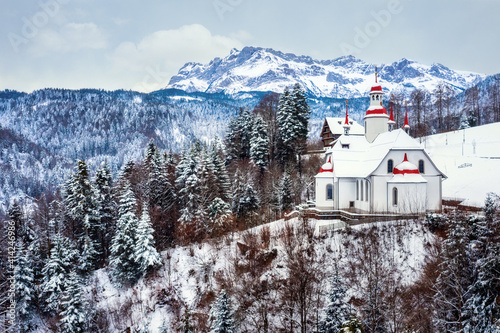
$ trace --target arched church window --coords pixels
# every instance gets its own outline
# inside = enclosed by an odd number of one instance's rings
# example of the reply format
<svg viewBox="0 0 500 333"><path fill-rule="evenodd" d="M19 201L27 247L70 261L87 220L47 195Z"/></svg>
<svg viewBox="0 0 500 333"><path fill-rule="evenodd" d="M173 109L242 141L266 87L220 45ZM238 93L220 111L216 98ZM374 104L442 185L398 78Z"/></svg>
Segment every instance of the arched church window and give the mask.
<svg viewBox="0 0 500 333"><path fill-rule="evenodd" d="M394 207L395 206L397 206L398 202L398 189L395 187L394 186L392 193L393 191L392 199Z"/></svg>
<svg viewBox="0 0 500 333"><path fill-rule="evenodd" d="M393 173L393 160L391 159L389 159L387 163L387 172L389 173Z"/></svg>
<svg viewBox="0 0 500 333"><path fill-rule="evenodd" d="M379 95L376 95L376 99L378 102L379 99Z"/></svg>
<svg viewBox="0 0 500 333"><path fill-rule="evenodd" d="M375 100L375 96L373 94L372 96L372 100Z"/></svg>
<svg viewBox="0 0 500 333"><path fill-rule="evenodd" d="M424 166L424 162L423 160L419 160L418 164L419 172L419 173L424 174L425 169Z"/></svg>
<svg viewBox="0 0 500 333"><path fill-rule="evenodd" d="M327 196L327 200L333 200L333 185L331 184L327 184L326 191Z"/></svg>

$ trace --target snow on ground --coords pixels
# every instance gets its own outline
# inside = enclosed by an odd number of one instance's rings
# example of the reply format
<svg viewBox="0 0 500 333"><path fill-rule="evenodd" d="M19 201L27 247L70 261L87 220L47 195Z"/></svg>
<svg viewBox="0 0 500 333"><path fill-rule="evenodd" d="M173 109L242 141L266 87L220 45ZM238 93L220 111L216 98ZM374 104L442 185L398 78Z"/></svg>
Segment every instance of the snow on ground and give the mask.
<svg viewBox="0 0 500 333"><path fill-rule="evenodd" d="M137 285L132 288L122 288L112 285L109 269L102 269L96 272L88 288L89 294L93 294L97 305L96 311L103 313L107 316L108 324L111 332L120 332L131 326L134 331L141 329L150 332L160 332L160 328L164 325L172 327L175 315L167 299L174 293L192 310L208 291L218 291L219 287L214 277L216 272L229 271L235 260L243 260L236 242L244 242L244 233L259 234L262 228L269 227L271 238L268 250L277 249L278 257L272 261L264 275L272 279L280 276L286 278L283 244L280 237L288 224L298 226L300 222L296 217L288 221L280 220L245 231L232 234L218 240L170 249L162 252L163 265L157 272L145 279L141 279ZM317 242L316 249L325 259L325 272L332 273L336 265L342 268L360 259L353 255L361 245L360 231L366 235L377 234L380 238L381 253L388 266L397 268L399 280L405 285L412 283L418 277L426 255L426 248L434 236L419 222L414 220L371 223L352 227L349 233L339 231L340 223L334 220L327 221L309 220L316 230ZM358 296L362 291L360 286L350 286L349 296ZM320 226L335 226L335 230L319 233ZM359 279L365 278L361 273Z"/></svg>
<svg viewBox="0 0 500 333"><path fill-rule="evenodd" d="M422 143L437 166L449 178L443 181L443 198L463 200L463 204L479 207L483 206L487 193L492 192L500 194L500 152L500 122L486 125L434 135L425 138Z"/></svg>

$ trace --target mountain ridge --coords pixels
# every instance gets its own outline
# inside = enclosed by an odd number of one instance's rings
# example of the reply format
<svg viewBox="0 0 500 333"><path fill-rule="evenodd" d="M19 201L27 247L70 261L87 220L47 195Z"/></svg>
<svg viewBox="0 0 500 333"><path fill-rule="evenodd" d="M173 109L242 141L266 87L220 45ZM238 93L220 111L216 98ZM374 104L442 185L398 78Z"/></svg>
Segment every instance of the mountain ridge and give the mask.
<svg viewBox="0 0 500 333"><path fill-rule="evenodd" d="M223 58L214 58L207 64L189 62L180 68L177 74L172 77L166 88L180 89L189 92L222 92L228 94L253 91L267 91L281 93L285 87L298 83L302 85L308 94L317 97L349 98L365 97L374 79L375 66L353 56L349 55L330 60L316 60L309 56L286 53L269 48L247 46L240 50L232 49L229 55ZM445 81L458 93L471 87L486 78L485 74L453 70L441 64L424 65L405 57L390 64L384 64L379 67L379 77L386 91L400 92L408 96L416 87L432 91L440 81Z"/></svg>

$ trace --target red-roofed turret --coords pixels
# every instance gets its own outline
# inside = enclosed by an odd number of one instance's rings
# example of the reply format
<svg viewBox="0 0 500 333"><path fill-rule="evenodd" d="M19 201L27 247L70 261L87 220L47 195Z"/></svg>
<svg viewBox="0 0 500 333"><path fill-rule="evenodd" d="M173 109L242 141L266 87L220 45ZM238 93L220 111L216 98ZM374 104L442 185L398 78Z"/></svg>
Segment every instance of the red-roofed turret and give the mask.
<svg viewBox="0 0 500 333"><path fill-rule="evenodd" d="M381 84L378 83L377 72L375 74L375 84L371 88L369 95L370 99L370 105L364 117L365 121L365 134L366 138L369 142L373 142L376 137L381 133L388 131L388 119L389 117L386 110L383 106L383 90Z"/></svg>
<svg viewBox="0 0 500 333"><path fill-rule="evenodd" d="M394 167L393 172L394 175L401 174L401 175L410 174L419 174L419 171L417 167L413 164L408 161L407 154L405 153L403 162L398 165Z"/></svg>
<svg viewBox="0 0 500 333"><path fill-rule="evenodd" d="M319 171L319 173L332 172L333 172L333 166L331 162L331 156L329 156L328 162L322 165L322 166Z"/></svg>
<svg viewBox="0 0 500 333"><path fill-rule="evenodd" d="M405 101L405 120L403 128L407 134L408 134L410 127L408 120L407 109L407 101Z"/></svg>

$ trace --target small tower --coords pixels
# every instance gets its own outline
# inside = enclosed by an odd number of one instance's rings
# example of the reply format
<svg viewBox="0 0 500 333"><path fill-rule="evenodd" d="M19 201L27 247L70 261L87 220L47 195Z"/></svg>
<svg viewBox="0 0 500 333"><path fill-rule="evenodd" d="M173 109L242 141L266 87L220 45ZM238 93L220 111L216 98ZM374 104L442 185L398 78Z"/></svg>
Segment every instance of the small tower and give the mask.
<svg viewBox="0 0 500 333"><path fill-rule="evenodd" d="M346 114L345 121L343 125L344 131L344 133L347 137L349 134L350 126L348 118L348 101L346 98Z"/></svg>
<svg viewBox="0 0 500 333"><path fill-rule="evenodd" d="M368 142L373 142L377 136L381 133L388 131L388 121L389 117L386 110L383 106L382 101L383 95L382 86L378 83L377 72L376 68L375 75L375 84L371 88L371 90L369 94L370 98L370 106L366 112L364 119L365 121L365 136Z"/></svg>
<svg viewBox="0 0 500 333"><path fill-rule="evenodd" d="M405 120L403 128L406 133L409 134L410 126L408 121L407 108L407 102L405 99Z"/></svg>
<svg viewBox="0 0 500 333"><path fill-rule="evenodd" d="M395 95L391 94L391 108L389 122L388 120L389 131L393 131L395 123L393 113L393 102L394 96Z"/></svg>

